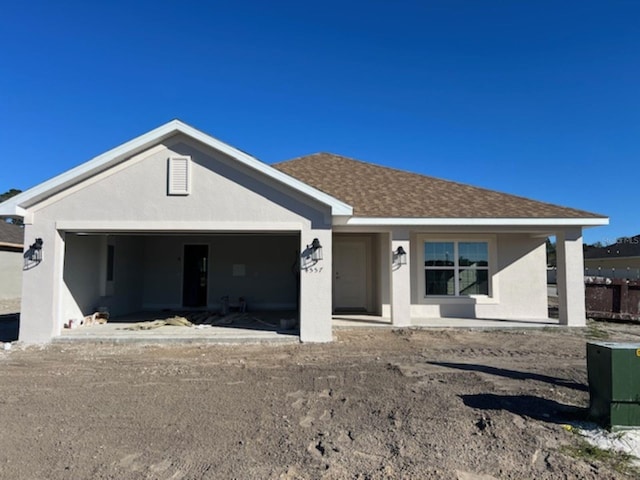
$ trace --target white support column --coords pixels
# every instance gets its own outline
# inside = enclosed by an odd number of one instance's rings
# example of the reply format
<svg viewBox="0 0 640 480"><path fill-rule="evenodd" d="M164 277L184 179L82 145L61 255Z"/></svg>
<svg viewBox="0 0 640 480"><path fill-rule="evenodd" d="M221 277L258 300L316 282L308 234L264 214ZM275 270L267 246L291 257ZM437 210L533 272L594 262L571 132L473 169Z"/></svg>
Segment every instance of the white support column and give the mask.
<svg viewBox="0 0 640 480"><path fill-rule="evenodd" d="M401 246L406 253L407 261L405 265L399 265L398 262L392 262L391 267L391 315L392 325L402 327L411 325L410 309L411 296L410 239L408 230L397 230L392 232L391 237L391 251L386 253L391 256Z"/></svg>
<svg viewBox="0 0 640 480"><path fill-rule="evenodd" d="M578 227L556 232L557 280L560 324L570 326L585 326L586 322L585 299L584 272L582 229Z"/></svg>
<svg viewBox="0 0 640 480"><path fill-rule="evenodd" d="M23 282L21 308L19 340L28 343L45 343L50 341L52 337L60 334L62 323L60 308L60 291L63 280L63 272L65 249L65 242L62 234L57 231L50 223L45 225L26 225L25 230L25 249L37 238L43 238L42 259L41 263L29 265L23 273Z"/></svg>
<svg viewBox="0 0 640 480"><path fill-rule="evenodd" d="M322 246L323 259L315 263L305 264L301 259L300 282L300 341L305 342L330 342L332 338L332 245L332 233L331 228L325 229L303 229L301 233L301 252L304 252L308 245L312 243L313 239L317 238Z"/></svg>
<svg viewBox="0 0 640 480"><path fill-rule="evenodd" d="M380 291L381 315L385 318L391 318L391 267L392 259L390 253L392 251L391 244L391 233L379 233L379 244L378 255L380 282Z"/></svg>

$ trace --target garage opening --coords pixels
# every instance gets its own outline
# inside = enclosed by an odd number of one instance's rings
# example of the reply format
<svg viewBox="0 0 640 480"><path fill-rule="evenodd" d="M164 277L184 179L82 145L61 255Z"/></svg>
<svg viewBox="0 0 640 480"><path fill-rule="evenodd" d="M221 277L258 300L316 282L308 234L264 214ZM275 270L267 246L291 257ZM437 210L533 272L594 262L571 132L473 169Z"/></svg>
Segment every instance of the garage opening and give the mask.
<svg viewBox="0 0 640 480"><path fill-rule="evenodd" d="M78 320L102 311L108 313L109 322L139 323L181 316L196 325L271 330L296 335L299 319L299 268L300 232L183 234L117 233L65 233L64 289L62 301L63 321Z"/></svg>

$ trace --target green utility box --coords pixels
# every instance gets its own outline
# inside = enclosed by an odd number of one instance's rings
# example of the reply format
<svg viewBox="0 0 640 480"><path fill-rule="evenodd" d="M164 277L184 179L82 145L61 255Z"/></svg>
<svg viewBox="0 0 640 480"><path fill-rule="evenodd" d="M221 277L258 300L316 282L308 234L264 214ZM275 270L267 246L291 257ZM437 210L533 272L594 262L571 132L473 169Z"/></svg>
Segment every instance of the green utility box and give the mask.
<svg viewBox="0 0 640 480"><path fill-rule="evenodd" d="M590 400L589 415L591 419L606 427L618 428L628 428L640 426L640 343L588 342L587 347L587 365Z"/></svg>

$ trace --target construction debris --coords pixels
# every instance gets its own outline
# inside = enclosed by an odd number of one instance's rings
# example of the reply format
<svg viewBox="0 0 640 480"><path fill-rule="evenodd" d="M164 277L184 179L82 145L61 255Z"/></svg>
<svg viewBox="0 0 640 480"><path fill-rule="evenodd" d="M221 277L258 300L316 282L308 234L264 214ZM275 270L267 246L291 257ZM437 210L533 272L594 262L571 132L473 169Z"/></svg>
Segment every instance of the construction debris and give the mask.
<svg viewBox="0 0 640 480"><path fill-rule="evenodd" d="M162 317L147 321L142 321L120 328L124 330L138 331L154 329L165 326L179 326L194 327L200 329L215 326L226 326L243 327L252 324L260 324L270 329L292 330L297 324L297 320L293 318L264 318L241 311L222 315L218 312L208 311L180 311L179 313L167 318ZM93 325L107 323L109 312L97 312L92 315L86 317L82 320L69 320L64 328L74 328L84 325ZM167 310L166 315L171 315L173 312Z"/></svg>
<svg viewBox="0 0 640 480"><path fill-rule="evenodd" d="M71 319L66 323L64 324L64 328L72 329L81 326L87 326L92 325L103 324L107 323L109 318L109 314L105 312L96 312L91 315L85 317L81 320Z"/></svg>
<svg viewBox="0 0 640 480"><path fill-rule="evenodd" d="M164 320L158 320L143 322L139 322L132 325L128 327L122 328L125 330L148 330L158 328L164 326L181 326L192 327L194 324L184 317L179 316L175 316Z"/></svg>

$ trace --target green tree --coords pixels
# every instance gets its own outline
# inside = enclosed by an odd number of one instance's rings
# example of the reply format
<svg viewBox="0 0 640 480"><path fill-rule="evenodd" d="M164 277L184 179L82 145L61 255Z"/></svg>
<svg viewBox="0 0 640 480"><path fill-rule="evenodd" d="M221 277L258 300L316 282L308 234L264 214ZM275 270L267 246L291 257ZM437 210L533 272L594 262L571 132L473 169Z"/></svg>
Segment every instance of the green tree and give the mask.
<svg viewBox="0 0 640 480"><path fill-rule="evenodd" d="M21 190L15 189L10 189L10 190L2 194L0 194L0 203L5 201L14 196L22 192Z"/></svg>

